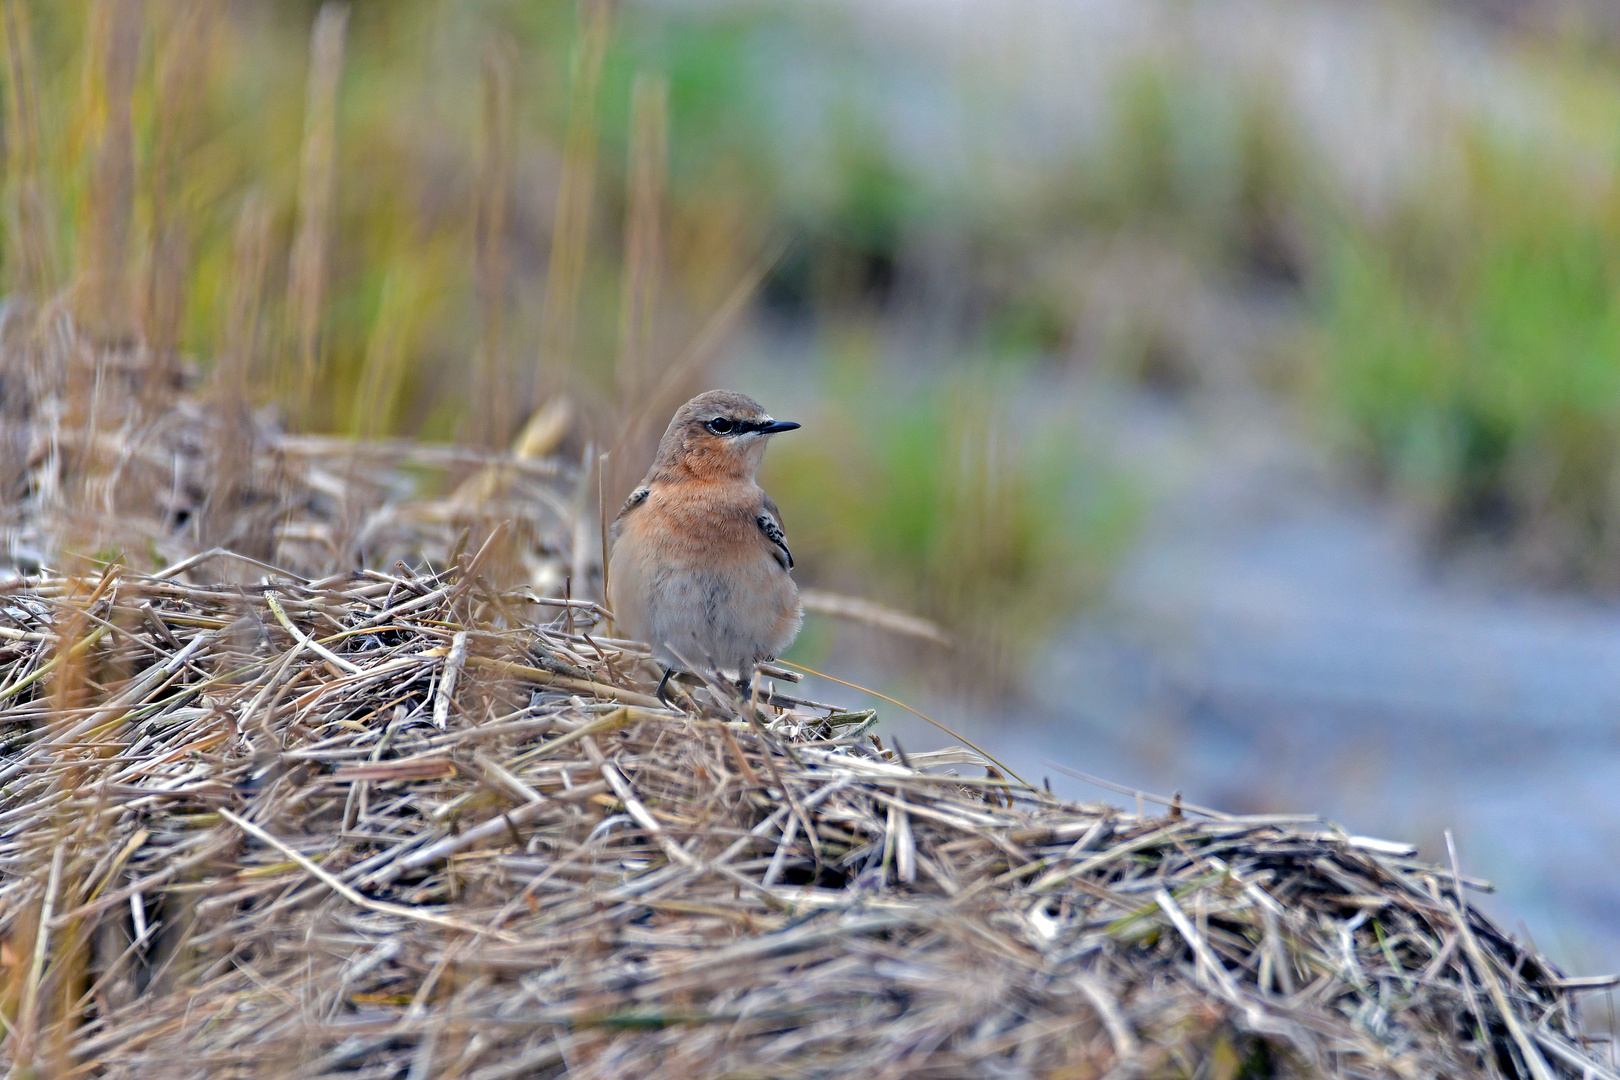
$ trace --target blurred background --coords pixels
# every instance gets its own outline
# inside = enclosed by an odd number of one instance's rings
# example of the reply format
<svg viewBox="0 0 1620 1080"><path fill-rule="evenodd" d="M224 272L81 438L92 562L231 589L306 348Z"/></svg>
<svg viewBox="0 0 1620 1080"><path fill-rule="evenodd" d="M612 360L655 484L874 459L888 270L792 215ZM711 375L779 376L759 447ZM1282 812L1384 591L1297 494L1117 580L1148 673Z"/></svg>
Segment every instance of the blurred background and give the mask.
<svg viewBox="0 0 1620 1080"><path fill-rule="evenodd" d="M600 472L610 514L638 478L673 407L709 385L741 388L805 429L775 440L762 479L782 507L803 582L929 616L957 641L948 648L814 615L790 658L903 698L1067 797L1120 799L1045 762L1230 811L1317 811L1357 832L1412 840L1438 860L1453 828L1466 871L1500 885L1488 907L1578 974L1620 969L1620 9L1605 0L1460 0L1447 4L1264 0L828 0L788 3L568 0L4 0L4 325L63 310L90 339L149 358L163 378L264 410L293 431L556 448ZM888 709L880 734L920 751L945 737ZM808 696L864 707L854 690L809 679Z"/></svg>

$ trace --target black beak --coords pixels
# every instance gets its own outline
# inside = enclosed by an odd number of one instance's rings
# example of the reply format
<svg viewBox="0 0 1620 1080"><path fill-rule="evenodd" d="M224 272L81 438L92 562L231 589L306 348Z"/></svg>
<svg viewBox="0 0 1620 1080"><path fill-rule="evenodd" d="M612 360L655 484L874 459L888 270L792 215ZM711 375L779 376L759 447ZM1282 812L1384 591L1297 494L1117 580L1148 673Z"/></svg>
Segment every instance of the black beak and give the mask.
<svg viewBox="0 0 1620 1080"><path fill-rule="evenodd" d="M756 429L759 433L771 434L788 431L800 428L800 424L795 422L787 421L774 421L760 426Z"/></svg>

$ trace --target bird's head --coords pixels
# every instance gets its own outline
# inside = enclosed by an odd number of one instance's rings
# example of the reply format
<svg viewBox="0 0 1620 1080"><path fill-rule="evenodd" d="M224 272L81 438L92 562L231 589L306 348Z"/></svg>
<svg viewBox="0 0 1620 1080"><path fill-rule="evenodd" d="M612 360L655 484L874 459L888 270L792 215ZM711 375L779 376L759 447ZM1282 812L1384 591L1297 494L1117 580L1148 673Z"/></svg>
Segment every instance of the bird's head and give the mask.
<svg viewBox="0 0 1620 1080"><path fill-rule="evenodd" d="M798 428L798 423L774 420L754 399L734 391L716 390L700 394L678 409L660 443L653 472L670 477L684 475L698 479L752 479L761 462L768 439L773 434Z"/></svg>

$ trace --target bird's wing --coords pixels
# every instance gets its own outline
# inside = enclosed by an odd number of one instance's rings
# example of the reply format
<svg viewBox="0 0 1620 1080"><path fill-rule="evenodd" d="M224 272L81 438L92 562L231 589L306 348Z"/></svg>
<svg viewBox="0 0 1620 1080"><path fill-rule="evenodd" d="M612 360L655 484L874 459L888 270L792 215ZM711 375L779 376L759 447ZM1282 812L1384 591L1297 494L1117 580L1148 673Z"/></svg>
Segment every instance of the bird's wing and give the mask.
<svg viewBox="0 0 1620 1080"><path fill-rule="evenodd" d="M643 504L647 499L650 493L650 487L643 483L631 493L615 518L610 528L611 537L616 539L621 521L636 508Z"/></svg>
<svg viewBox="0 0 1620 1080"><path fill-rule="evenodd" d="M756 523L764 535L773 546L772 554L784 570L790 570L794 565L794 561L785 539L785 535L782 527L780 511L770 496L767 494L763 496L763 512L757 516Z"/></svg>

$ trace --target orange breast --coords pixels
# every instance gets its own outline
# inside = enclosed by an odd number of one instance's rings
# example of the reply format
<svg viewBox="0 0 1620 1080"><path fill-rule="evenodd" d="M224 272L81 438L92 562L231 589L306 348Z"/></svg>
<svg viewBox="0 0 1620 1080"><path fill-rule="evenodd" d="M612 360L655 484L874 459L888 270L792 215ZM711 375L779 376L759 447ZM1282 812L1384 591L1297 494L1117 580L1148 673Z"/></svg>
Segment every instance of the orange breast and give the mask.
<svg viewBox="0 0 1620 1080"><path fill-rule="evenodd" d="M756 524L764 496L753 483L706 483L656 484L645 502L624 517L610 563L610 605L625 633L653 645L667 662L708 663L723 669L752 671L752 664L783 649L796 634L800 617L797 587L773 556L773 547Z"/></svg>

